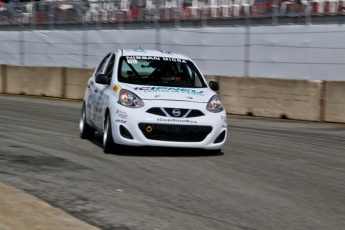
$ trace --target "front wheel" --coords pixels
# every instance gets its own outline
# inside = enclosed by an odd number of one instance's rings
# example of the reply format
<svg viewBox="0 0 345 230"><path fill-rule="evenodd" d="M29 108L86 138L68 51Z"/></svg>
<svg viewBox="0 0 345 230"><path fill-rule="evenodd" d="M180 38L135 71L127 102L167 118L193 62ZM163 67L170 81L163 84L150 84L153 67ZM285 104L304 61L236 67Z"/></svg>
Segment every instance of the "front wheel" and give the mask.
<svg viewBox="0 0 345 230"><path fill-rule="evenodd" d="M86 121L86 118L85 103L82 108L81 116L79 125L80 133L80 138L84 139L88 139L93 137L95 132L95 131L92 127L88 125Z"/></svg>
<svg viewBox="0 0 345 230"><path fill-rule="evenodd" d="M103 149L104 153L111 153L115 148L115 144L113 140L112 130L111 121L110 115L108 115L106 119L105 126L104 125L103 142Z"/></svg>

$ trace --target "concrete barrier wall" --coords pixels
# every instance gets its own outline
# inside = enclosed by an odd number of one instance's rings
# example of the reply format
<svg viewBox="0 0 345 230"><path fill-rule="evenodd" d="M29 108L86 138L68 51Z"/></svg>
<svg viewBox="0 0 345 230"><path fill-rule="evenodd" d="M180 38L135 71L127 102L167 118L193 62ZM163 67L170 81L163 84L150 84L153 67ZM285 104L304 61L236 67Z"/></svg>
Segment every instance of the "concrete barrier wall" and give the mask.
<svg viewBox="0 0 345 230"><path fill-rule="evenodd" d="M320 97L321 81L294 80L286 79L257 78L239 77L222 77L220 80L220 96L225 107L228 113L259 116L265 117L280 118L286 117L292 119L297 119L315 121L320 121Z"/></svg>
<svg viewBox="0 0 345 230"><path fill-rule="evenodd" d="M328 81L326 82L325 93L325 121L330 122L336 122L345 123L345 81Z"/></svg>
<svg viewBox="0 0 345 230"><path fill-rule="evenodd" d="M7 68L7 84L6 91L7 93L16 94L37 95L55 97L61 97L62 88L61 79L61 67L42 67L16 66L8 65Z"/></svg>
<svg viewBox="0 0 345 230"><path fill-rule="evenodd" d="M82 68L66 68L66 94L62 97L73 99L82 99L84 95L87 84L88 79L91 77L94 71L94 68L90 68L86 69Z"/></svg>
<svg viewBox="0 0 345 230"><path fill-rule="evenodd" d="M55 67L44 67L1 65L0 74L0 89L2 93L32 95L41 96L56 97L74 99L82 99L84 94L88 79L90 78L95 68L77 68Z"/></svg>
<svg viewBox="0 0 345 230"><path fill-rule="evenodd" d="M212 80L220 82L220 89L218 92L221 98L226 111L231 114L250 115L265 117L280 118L284 117L294 119L313 121L317 121L338 122L345 123L345 81L329 81L280 79L264 78L240 77L230 77L207 75L206 79L208 83ZM13 66L0 65L0 89L2 93L34 95L82 100L87 83L94 70L93 68L86 69L82 68L51 67Z"/></svg>
<svg viewBox="0 0 345 230"><path fill-rule="evenodd" d="M2 76L6 73L4 73L5 71L6 65L0 65L0 91L1 93L5 93L4 88L4 84L3 82L5 78Z"/></svg>

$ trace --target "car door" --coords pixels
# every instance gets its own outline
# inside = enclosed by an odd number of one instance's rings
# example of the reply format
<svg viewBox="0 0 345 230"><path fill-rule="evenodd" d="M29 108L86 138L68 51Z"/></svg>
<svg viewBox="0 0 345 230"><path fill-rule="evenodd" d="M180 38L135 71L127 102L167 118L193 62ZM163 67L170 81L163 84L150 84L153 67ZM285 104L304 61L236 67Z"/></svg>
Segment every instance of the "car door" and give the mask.
<svg viewBox="0 0 345 230"><path fill-rule="evenodd" d="M102 130L103 130L103 123L105 119L104 116L105 112L104 109L106 104L107 106L109 99L108 100L109 94L109 86L112 78L114 66L115 59L115 55L111 54L107 63L102 73L103 74L105 74L108 80L108 84L101 84L95 83L95 88L94 92L96 100L95 108L94 112L95 116L94 126L95 125L97 129Z"/></svg>
<svg viewBox="0 0 345 230"><path fill-rule="evenodd" d="M95 79L96 75L101 74L105 71L106 65L108 62L109 58L111 54L109 52L109 54L105 56L97 68L88 85L89 97L87 101L87 107L89 111L88 111L90 115L89 118L90 124L91 122L93 126L97 128L97 121L96 123L97 117L98 95L98 91L99 89L98 85L95 81Z"/></svg>

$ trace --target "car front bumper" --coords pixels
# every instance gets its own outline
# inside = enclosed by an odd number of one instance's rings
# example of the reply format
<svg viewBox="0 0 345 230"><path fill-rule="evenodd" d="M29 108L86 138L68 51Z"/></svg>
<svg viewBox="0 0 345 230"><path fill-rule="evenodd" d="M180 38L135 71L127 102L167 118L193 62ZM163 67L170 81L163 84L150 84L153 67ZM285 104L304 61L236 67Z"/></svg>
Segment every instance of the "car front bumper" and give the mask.
<svg viewBox="0 0 345 230"><path fill-rule="evenodd" d="M133 146L146 146L169 147L197 148L206 149L221 149L226 139L227 133L227 129L226 112L212 113L206 110L206 103L201 103L174 101L155 100L149 101L145 100L145 107L139 108L128 108L118 104L110 111L112 120L112 126L114 142L118 144ZM164 107L184 109L193 109L202 111L205 115L191 118L180 118L155 115L145 111L153 107ZM225 136L220 142L215 143L216 138L224 132ZM130 135L123 135L123 128L128 131Z"/></svg>

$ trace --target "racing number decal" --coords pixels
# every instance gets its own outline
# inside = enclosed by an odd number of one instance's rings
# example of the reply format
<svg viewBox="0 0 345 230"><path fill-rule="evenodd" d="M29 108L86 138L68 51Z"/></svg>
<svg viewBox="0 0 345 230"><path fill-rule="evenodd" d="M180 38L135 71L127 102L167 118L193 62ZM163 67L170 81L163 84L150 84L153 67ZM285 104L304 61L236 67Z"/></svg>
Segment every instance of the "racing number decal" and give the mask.
<svg viewBox="0 0 345 230"><path fill-rule="evenodd" d="M99 93L101 94L93 94L91 99L91 103L93 111L93 112L98 113L102 113L104 101L105 95L105 93L108 89L108 87L106 87Z"/></svg>
<svg viewBox="0 0 345 230"><path fill-rule="evenodd" d="M91 103L93 111L93 112L100 113L102 112L103 108L104 97L101 97L103 96L93 94L91 98Z"/></svg>

